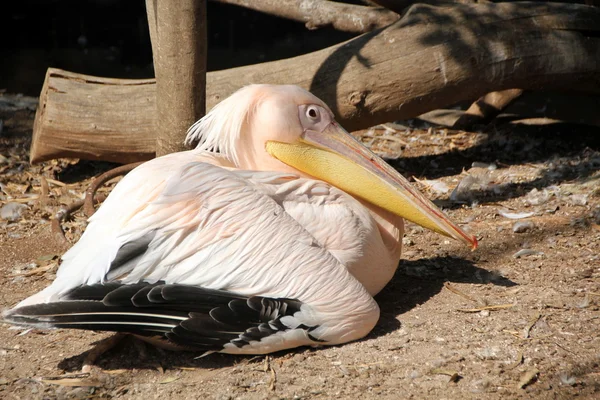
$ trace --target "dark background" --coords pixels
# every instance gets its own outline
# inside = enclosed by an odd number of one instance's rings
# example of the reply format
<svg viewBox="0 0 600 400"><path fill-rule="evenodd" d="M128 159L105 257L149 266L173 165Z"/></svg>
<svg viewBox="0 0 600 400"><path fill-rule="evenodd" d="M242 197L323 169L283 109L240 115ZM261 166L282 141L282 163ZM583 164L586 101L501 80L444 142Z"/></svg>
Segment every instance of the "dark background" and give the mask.
<svg viewBox="0 0 600 400"><path fill-rule="evenodd" d="M21 93L32 96L39 95L47 67L54 67L91 75L120 78L153 78L152 57L144 0L30 0L18 1L2 0L0 7L0 89L10 93ZM274 17L242 8L208 1L208 71L216 70L290 57L330 46L354 36L327 28L314 31L307 30L303 24Z"/></svg>

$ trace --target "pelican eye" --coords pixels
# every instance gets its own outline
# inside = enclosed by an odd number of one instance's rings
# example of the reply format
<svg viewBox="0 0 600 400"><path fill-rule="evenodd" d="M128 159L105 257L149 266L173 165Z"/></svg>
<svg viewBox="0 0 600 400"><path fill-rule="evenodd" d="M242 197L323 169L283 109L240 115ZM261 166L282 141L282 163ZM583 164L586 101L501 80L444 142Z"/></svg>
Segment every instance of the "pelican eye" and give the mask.
<svg viewBox="0 0 600 400"><path fill-rule="evenodd" d="M298 106L299 113L298 116L303 130L310 130L320 132L322 132L332 119L324 108L318 105L314 104L302 104Z"/></svg>
<svg viewBox="0 0 600 400"><path fill-rule="evenodd" d="M310 120L317 121L319 118L319 113L318 109L314 106L309 106L306 111L306 115Z"/></svg>

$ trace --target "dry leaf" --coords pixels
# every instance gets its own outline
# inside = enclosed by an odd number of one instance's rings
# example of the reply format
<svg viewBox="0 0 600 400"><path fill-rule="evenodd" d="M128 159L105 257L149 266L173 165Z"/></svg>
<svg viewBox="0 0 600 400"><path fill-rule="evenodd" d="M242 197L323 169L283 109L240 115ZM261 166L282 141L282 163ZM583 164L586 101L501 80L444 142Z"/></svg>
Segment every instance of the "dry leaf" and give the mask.
<svg viewBox="0 0 600 400"><path fill-rule="evenodd" d="M180 377L175 376L169 377L157 383L162 384L166 384L171 383L180 379Z"/></svg>
<svg viewBox="0 0 600 400"><path fill-rule="evenodd" d="M62 187L66 186L66 184L57 180L52 179L50 178L46 178L46 181L51 184Z"/></svg>
<svg viewBox="0 0 600 400"><path fill-rule="evenodd" d="M46 254L48 255L44 255L37 258L37 261L49 261L59 257L59 255L55 254Z"/></svg>
<svg viewBox="0 0 600 400"><path fill-rule="evenodd" d="M22 276L27 277L35 275L42 275L42 274L55 268L58 265L55 263L51 263L45 266L41 266L25 272L19 273L12 275L13 276Z"/></svg>
<svg viewBox="0 0 600 400"><path fill-rule="evenodd" d="M127 369L118 369L114 370L103 370L104 373L111 375L116 375L124 373L128 371Z"/></svg>
<svg viewBox="0 0 600 400"><path fill-rule="evenodd" d="M542 316L541 314L536 314L530 321L528 325L524 328L522 337L524 338L522 339L528 339L530 336L530 332L533 327L538 321Z"/></svg>
<svg viewBox="0 0 600 400"><path fill-rule="evenodd" d="M523 374L517 386L518 389L522 389L532 383L536 380L539 373L540 372L536 369L530 369Z"/></svg>
<svg viewBox="0 0 600 400"><path fill-rule="evenodd" d="M461 378L457 371L456 371L437 368L430 371L433 374L445 375L449 376L449 382L453 382L454 383L458 382Z"/></svg>

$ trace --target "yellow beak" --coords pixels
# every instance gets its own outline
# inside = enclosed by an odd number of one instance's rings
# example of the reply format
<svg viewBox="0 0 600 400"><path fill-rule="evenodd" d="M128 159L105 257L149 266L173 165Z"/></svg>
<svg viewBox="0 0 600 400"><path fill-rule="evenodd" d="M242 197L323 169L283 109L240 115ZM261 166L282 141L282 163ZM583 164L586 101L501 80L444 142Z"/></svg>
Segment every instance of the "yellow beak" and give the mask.
<svg viewBox="0 0 600 400"><path fill-rule="evenodd" d="M299 141L291 144L273 141L268 141L266 145L267 152L281 161L301 171L331 184L350 194L361 198L401 217L438 233L461 241L477 249L477 240L473 235L469 235L445 216L434 204L413 188L403 176L355 139L336 123L332 122L322 132L306 131Z"/></svg>

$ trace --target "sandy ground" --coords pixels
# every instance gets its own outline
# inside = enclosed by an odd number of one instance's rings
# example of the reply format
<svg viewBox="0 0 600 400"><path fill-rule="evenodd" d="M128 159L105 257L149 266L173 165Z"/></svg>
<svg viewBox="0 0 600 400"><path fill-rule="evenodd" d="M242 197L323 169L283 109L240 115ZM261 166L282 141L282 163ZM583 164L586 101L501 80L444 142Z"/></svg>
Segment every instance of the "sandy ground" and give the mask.
<svg viewBox="0 0 600 400"><path fill-rule="evenodd" d="M71 331L32 331L25 334L0 325L0 398L97 398L324 399L329 398L362 399L433 398L437 399L522 398L600 398L600 129L573 125L519 126L500 121L477 134L439 129L406 129L396 126L360 134L364 141L388 155L403 155L392 163L407 175L421 180L416 184L445 209L449 215L480 238L480 248L474 253L444 238L409 224L405 240L405 253L395 278L377 298L382 310L381 320L368 338L338 347L311 349L304 348L255 358L214 354L198 360L198 354L166 352L128 338L99 359L89 373L79 374L84 360L94 343L111 335L103 333ZM32 167L27 162L33 113L29 105L1 109L3 128L0 138L0 208L10 203L24 204L14 221L0 219L0 308L6 308L48 285L54 277L59 255L70 246L52 235L49 220L61 206L79 198L94 175L111 168L111 164L59 160ZM71 242L81 234L86 218L78 212L65 226L67 237ZM42 193L42 176L48 181L49 193Z"/></svg>

